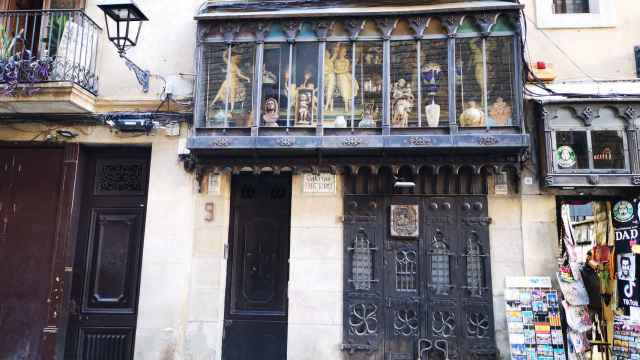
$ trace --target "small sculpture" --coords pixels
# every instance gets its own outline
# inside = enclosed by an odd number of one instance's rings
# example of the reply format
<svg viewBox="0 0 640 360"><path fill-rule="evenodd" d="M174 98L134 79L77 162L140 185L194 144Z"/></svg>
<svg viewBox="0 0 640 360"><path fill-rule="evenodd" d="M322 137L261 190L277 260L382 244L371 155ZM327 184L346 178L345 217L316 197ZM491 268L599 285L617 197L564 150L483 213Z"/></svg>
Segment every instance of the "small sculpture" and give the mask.
<svg viewBox="0 0 640 360"><path fill-rule="evenodd" d="M325 53L324 66L324 79L325 99L325 103L324 107L325 111L333 111L334 107L334 96L336 88L336 76L334 64L335 60L337 56L337 48L334 48L332 54L330 54L328 49Z"/></svg>
<svg viewBox="0 0 640 360"><path fill-rule="evenodd" d="M459 121L461 126L466 127L481 127L485 125L485 116L483 112L478 108L475 101L468 101L468 107L463 112L460 116Z"/></svg>
<svg viewBox="0 0 640 360"><path fill-rule="evenodd" d="M347 123L345 117L342 115L338 115L340 116L337 116L334 123L334 127L337 128L345 128L347 127Z"/></svg>
<svg viewBox="0 0 640 360"><path fill-rule="evenodd" d="M498 97L494 103L489 110L490 119L494 120L493 121L493 125L498 126L507 126L511 122L512 110L510 105L504 101L502 97Z"/></svg>
<svg viewBox="0 0 640 360"><path fill-rule="evenodd" d="M251 79L243 74L240 67L241 56L236 54L231 56L231 64L229 64L227 77L223 82L217 94L211 103L211 107L219 101L229 102L229 111L231 112L234 110L236 102L243 102L246 98L246 90L245 86L241 84L240 79L251 82ZM225 64L228 64L228 49L223 55Z"/></svg>
<svg viewBox="0 0 640 360"><path fill-rule="evenodd" d="M279 106L277 100L274 98L267 98L264 105L263 118L263 126L268 127L276 127L280 126L277 123L279 116Z"/></svg>
<svg viewBox="0 0 640 360"><path fill-rule="evenodd" d="M309 125L312 123L313 95L313 90L301 88L299 88L298 93L296 107L296 124L305 125Z"/></svg>
<svg viewBox="0 0 640 360"><path fill-rule="evenodd" d="M378 112L377 108L374 103L370 103L365 105L363 113L362 118L358 125L359 128L371 128L375 127L375 116L376 118Z"/></svg>
<svg viewBox="0 0 640 360"><path fill-rule="evenodd" d="M336 80L338 88L344 104L345 110L347 113L351 112L351 103L355 94L359 91L359 84L353 80L351 61L347 57L347 49L339 44L336 47L337 57L334 62L334 69L336 76Z"/></svg>
<svg viewBox="0 0 640 360"><path fill-rule="evenodd" d="M393 109L392 120L392 127L408 127L409 115L414 106L415 100L411 89L411 85L401 78L393 85L392 94Z"/></svg>
<svg viewBox="0 0 640 360"><path fill-rule="evenodd" d="M428 127L436 127L439 125L440 117L440 105L435 103L435 99L438 89L438 82L440 78L441 66L435 63L431 63L426 65L422 72L422 80L425 85L428 96L431 96L431 104L425 105L425 111Z"/></svg>

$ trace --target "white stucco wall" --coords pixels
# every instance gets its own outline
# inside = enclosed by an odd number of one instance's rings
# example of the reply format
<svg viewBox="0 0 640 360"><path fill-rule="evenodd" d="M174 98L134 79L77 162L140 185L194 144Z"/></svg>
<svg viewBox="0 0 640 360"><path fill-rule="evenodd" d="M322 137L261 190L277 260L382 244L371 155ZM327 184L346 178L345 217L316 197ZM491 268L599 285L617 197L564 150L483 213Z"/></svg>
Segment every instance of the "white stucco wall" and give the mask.
<svg viewBox="0 0 640 360"><path fill-rule="evenodd" d="M597 79L628 79L636 77L633 47L640 45L640 23L637 19L640 15L640 7L637 0L617 0L607 1L606 5L615 7L615 19L613 27L597 28L541 29L536 26L536 0L523 0L528 28L528 58L531 62L544 61L552 63L558 76L557 81L574 80L584 80L590 77ZM577 64L584 72L578 69Z"/></svg>

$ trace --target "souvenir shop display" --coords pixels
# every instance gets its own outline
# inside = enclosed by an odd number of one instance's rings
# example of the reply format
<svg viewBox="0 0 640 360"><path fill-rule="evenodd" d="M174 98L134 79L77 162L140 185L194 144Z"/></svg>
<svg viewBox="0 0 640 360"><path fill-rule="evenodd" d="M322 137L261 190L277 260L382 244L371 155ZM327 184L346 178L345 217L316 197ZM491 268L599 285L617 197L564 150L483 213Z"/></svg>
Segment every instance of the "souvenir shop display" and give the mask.
<svg viewBox="0 0 640 360"><path fill-rule="evenodd" d="M563 250L562 262L558 274L558 281L563 297L563 308L566 319L567 351L569 359L593 358L595 352L603 359L640 359L640 290L637 286L638 272L637 260L640 250L638 242L640 237L640 218L638 217L640 202L637 198L620 198L603 201L577 200L567 200L561 204L559 224L561 241ZM563 153L561 157L567 161L567 167L574 157L568 149L562 149Z"/></svg>
<svg viewBox="0 0 640 360"><path fill-rule="evenodd" d="M565 351L560 312L560 301L558 291L552 288L551 278L529 277L523 278L507 278L505 293L506 311L512 360L565 360Z"/></svg>
<svg viewBox="0 0 640 360"><path fill-rule="evenodd" d="M631 319L631 317L625 316L616 316L614 324L613 343L612 352L617 359L640 359L640 321Z"/></svg>

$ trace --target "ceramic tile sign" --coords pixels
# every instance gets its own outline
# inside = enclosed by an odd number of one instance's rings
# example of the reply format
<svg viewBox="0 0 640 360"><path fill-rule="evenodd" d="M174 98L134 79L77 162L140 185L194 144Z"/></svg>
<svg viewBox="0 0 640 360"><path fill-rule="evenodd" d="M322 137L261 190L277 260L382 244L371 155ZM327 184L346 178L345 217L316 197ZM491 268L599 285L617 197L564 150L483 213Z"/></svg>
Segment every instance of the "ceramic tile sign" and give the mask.
<svg viewBox="0 0 640 360"><path fill-rule="evenodd" d="M336 193L336 174L324 173L315 174L309 173L305 173L303 176L303 193L324 193L331 194Z"/></svg>
<svg viewBox="0 0 640 360"><path fill-rule="evenodd" d="M551 287L551 278L533 277L529 279L525 277L507 277L505 295L507 320L511 353L511 360L565 360L565 353L560 316L560 306L558 292Z"/></svg>
<svg viewBox="0 0 640 360"><path fill-rule="evenodd" d="M390 226L391 236L395 237L412 238L418 237L419 233L419 209L418 205L391 205L390 218Z"/></svg>

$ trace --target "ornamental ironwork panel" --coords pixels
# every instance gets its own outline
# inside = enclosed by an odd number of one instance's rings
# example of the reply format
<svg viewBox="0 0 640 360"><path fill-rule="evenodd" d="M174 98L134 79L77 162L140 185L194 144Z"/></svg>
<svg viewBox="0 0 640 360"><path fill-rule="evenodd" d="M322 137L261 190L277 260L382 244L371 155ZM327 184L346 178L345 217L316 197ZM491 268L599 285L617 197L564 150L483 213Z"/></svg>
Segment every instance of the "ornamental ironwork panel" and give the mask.
<svg viewBox="0 0 640 360"><path fill-rule="evenodd" d="M349 359L439 359L496 358L493 322L488 227L491 221L487 216L486 198L479 196L450 197L346 195L345 199L344 344ZM395 237L391 230L393 208L416 208L419 232L416 238Z"/></svg>
<svg viewBox="0 0 640 360"><path fill-rule="evenodd" d="M146 162L142 160L129 160L116 159L112 160L100 160L96 162L95 174L94 195L144 195L146 187Z"/></svg>

